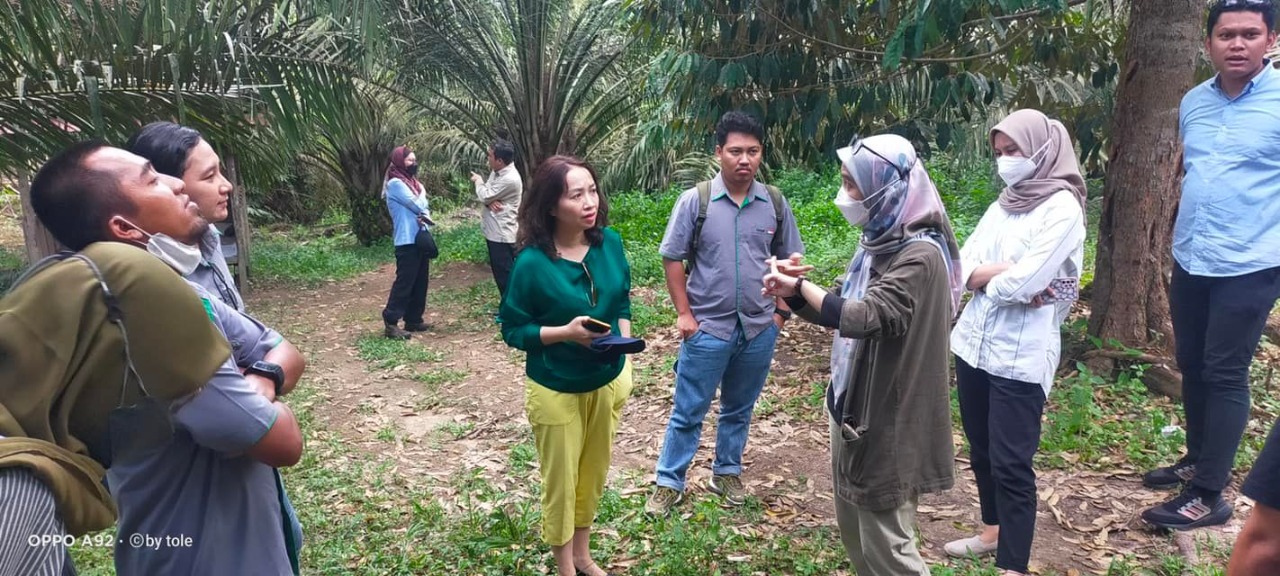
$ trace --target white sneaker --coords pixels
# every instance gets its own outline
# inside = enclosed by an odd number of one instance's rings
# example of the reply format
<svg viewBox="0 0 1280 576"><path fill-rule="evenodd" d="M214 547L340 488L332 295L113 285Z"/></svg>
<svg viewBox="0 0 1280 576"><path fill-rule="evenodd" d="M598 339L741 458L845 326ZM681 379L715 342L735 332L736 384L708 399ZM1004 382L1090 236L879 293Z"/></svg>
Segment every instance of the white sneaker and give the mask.
<svg viewBox="0 0 1280 576"><path fill-rule="evenodd" d="M982 541L980 535L952 541L944 545L944 550L948 556L959 558L965 558L971 556L978 556L991 554L995 553L998 547L998 542L987 543Z"/></svg>

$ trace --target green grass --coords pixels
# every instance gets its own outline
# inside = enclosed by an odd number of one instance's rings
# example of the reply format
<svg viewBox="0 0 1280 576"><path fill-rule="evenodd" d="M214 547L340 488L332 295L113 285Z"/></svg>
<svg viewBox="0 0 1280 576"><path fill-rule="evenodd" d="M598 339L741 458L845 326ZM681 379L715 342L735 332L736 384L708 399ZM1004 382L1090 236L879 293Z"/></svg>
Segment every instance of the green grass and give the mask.
<svg viewBox="0 0 1280 576"><path fill-rule="evenodd" d="M357 338L356 345L359 357L379 369L390 369L398 366L441 361L443 357L442 353L428 349L411 340L397 340L385 338L380 334L367 334Z"/></svg>
<svg viewBox="0 0 1280 576"><path fill-rule="evenodd" d="M435 390L444 385L448 385L463 382L468 378L469 373L465 371L449 368L442 368L417 374L413 379L424 384L431 390Z"/></svg>
<svg viewBox="0 0 1280 576"><path fill-rule="evenodd" d="M440 426L439 430L455 440L463 438L476 427L474 422L448 422Z"/></svg>
<svg viewBox="0 0 1280 576"><path fill-rule="evenodd" d="M440 257L432 263L436 265L442 265L453 262L463 262L488 265L488 257L487 246L478 221L468 221L447 226L441 226L433 230L433 234L440 249Z"/></svg>
<svg viewBox="0 0 1280 576"><path fill-rule="evenodd" d="M307 535L302 551L303 573L368 575L467 574L530 576L554 572L549 547L541 542L538 482L533 466L537 456L529 435L507 451L506 485L496 485L479 469L461 469L440 485L411 481L375 456L358 452L315 420L315 405L322 401L310 387L302 386L289 398L307 436L307 449L300 464L285 471L285 479ZM636 479L629 478L610 485L602 499L594 544L596 558L630 562L625 573L639 575L767 574L826 575L845 564L835 534L826 529L774 534L759 527L766 523L763 509L756 503L734 511L722 509L714 497L694 496L677 517L653 519L643 513L645 492L626 490ZM107 574L104 564L80 567L83 575ZM445 489L451 497L440 499L435 489Z"/></svg>
<svg viewBox="0 0 1280 576"><path fill-rule="evenodd" d="M497 328L495 315L499 305L499 296L496 286L490 281L484 281L470 286L440 290L428 290L428 306L443 310L450 310L446 323L457 323L468 329L479 329L485 326L491 327L496 334Z"/></svg>
<svg viewBox="0 0 1280 576"><path fill-rule="evenodd" d="M1142 365L1120 372L1112 382L1092 373L1082 364L1078 364L1076 375L1056 382L1045 411L1046 421L1042 435L1039 459L1048 466L1063 468L1071 467L1108 468L1125 461L1140 470L1167 464L1177 459L1185 437L1181 429L1166 435L1161 431L1180 417L1175 406L1166 399L1153 397L1141 381Z"/></svg>
<svg viewBox="0 0 1280 576"><path fill-rule="evenodd" d="M343 233L330 236L313 236L304 229L296 229L287 235L263 235L256 239L252 248L252 277L255 282L299 284L303 286L313 287L328 281L347 279L375 269L379 266L394 260L394 251L389 239L370 246L361 246L350 233Z"/></svg>

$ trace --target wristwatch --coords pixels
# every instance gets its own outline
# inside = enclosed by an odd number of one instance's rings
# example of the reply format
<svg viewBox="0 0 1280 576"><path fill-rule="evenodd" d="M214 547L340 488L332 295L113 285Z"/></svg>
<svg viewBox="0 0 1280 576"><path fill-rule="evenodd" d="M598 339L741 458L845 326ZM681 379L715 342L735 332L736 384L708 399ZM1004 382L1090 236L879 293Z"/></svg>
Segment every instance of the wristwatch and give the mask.
<svg viewBox="0 0 1280 576"><path fill-rule="evenodd" d="M250 374L262 376L271 380L274 384L276 396L282 396L285 377L284 369L277 364L264 361L256 361L245 370L245 374Z"/></svg>
<svg viewBox="0 0 1280 576"><path fill-rule="evenodd" d="M781 308L775 308L775 314L781 317L784 321L788 321L792 318L793 314L790 310L786 310Z"/></svg>

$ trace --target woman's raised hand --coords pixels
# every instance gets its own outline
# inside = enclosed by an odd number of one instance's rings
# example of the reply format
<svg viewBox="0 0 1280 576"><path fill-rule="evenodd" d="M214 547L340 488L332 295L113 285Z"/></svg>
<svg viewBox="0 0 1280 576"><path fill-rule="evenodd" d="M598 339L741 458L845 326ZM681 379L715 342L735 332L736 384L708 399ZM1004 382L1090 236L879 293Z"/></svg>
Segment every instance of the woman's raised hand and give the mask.
<svg viewBox="0 0 1280 576"><path fill-rule="evenodd" d="M793 254L790 258L779 261L776 257L772 257L767 260L770 270L763 278L762 294L766 296L781 297L788 297L796 295L796 286L801 275L814 267L801 264L802 254Z"/></svg>
<svg viewBox="0 0 1280 576"><path fill-rule="evenodd" d="M815 269L812 265L803 264L803 255L799 253L793 253L788 258L781 260L771 257L768 261L772 268L776 262L776 271L789 276L798 277Z"/></svg>

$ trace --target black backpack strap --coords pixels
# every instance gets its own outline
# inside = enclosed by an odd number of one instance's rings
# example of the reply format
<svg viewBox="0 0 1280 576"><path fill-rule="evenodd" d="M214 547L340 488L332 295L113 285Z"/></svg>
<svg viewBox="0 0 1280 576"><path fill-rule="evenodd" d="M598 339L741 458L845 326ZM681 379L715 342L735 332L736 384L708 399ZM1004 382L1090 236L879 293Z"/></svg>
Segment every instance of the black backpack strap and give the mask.
<svg viewBox="0 0 1280 576"><path fill-rule="evenodd" d="M770 198L775 210L775 217L776 223L774 232L770 244L770 254L780 257L785 257L790 255L779 255L778 252L781 246L781 234L784 222L784 215L783 196L780 190L776 186L770 185L766 185Z"/></svg>
<svg viewBox="0 0 1280 576"><path fill-rule="evenodd" d="M707 215L710 199L710 193L711 181L701 181L696 184L696 188L699 198L699 208L690 239L688 254L685 265L685 271L687 275L694 269L700 237Z"/></svg>

